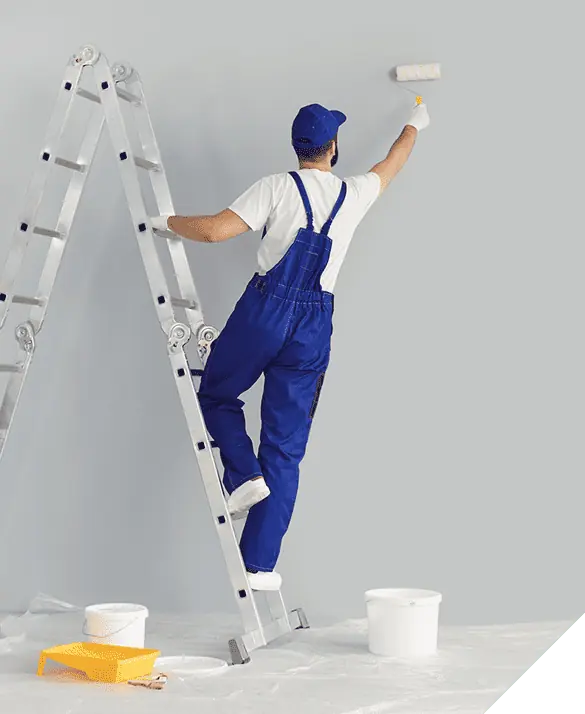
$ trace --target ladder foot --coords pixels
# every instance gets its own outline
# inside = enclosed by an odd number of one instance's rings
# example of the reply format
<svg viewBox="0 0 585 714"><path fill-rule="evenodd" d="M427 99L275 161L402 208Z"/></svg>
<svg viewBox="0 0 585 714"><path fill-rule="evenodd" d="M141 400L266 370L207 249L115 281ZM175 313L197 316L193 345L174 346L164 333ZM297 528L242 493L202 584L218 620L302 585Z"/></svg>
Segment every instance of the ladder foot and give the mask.
<svg viewBox="0 0 585 714"><path fill-rule="evenodd" d="M293 629L309 629L310 625L305 613L302 608L297 608L290 613L297 616L299 624Z"/></svg>
<svg viewBox="0 0 585 714"><path fill-rule="evenodd" d="M250 657L248 652L243 642L239 639L232 639L228 642L233 665L239 665L246 664L250 662Z"/></svg>

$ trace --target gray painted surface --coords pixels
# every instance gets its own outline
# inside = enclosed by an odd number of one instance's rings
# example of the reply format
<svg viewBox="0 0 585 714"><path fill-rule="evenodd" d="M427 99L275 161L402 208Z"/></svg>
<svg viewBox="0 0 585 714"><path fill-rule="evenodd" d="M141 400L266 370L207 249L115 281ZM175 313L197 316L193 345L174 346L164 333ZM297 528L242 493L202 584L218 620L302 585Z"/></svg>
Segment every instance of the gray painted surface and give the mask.
<svg viewBox="0 0 585 714"><path fill-rule="evenodd" d="M361 225L338 283L333 357L304 466L298 506L280 564L290 605L302 604L309 613L361 614L364 589L382 586L430 587L444 593L443 616L451 624L575 618L582 613L584 578L581 566L584 386L582 193L583 101L571 72L582 30L562 1L546 12L497 1L485 6L462 2L268 3L103 2L94 4L34 1L12 6L3 13L4 42L0 45L2 110L0 202L3 259L68 55L84 42L94 42L113 60L127 58L141 71L178 213L219 211L261 175L295 167L288 141L290 123L300 105L316 101L342 109L350 117L340 136L340 174L360 173L384 156L408 115L411 98L388 79L395 64L441 61L444 79L422 87L432 118L407 167ZM75 602L130 600L161 610L220 610L234 607L201 486L113 160L106 142L88 186L11 437L1 464L0 610L21 607L38 589ZM222 246L187 246L209 320L221 327L254 267L259 235L248 235ZM257 434L257 389L248 397L251 431Z"/></svg>

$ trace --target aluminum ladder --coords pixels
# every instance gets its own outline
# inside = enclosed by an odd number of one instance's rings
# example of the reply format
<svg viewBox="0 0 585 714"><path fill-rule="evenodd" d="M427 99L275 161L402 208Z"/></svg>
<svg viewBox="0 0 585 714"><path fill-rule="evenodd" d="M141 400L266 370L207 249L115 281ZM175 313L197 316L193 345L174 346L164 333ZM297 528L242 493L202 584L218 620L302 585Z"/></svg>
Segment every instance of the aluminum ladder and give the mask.
<svg viewBox="0 0 585 714"><path fill-rule="evenodd" d="M138 73L126 63L109 64L106 57L93 46L86 45L73 55L68 63L35 172L26 196L23 210L17 221L5 266L0 278L0 328L4 327L11 304L18 303L28 306L28 315L15 329L17 357L13 363L0 365L0 372L10 373L0 408L0 458L14 416L26 375L34 355L37 337L42 327L51 294L85 184L105 123L109 131L158 320L167 340L168 355L211 511L226 563L233 592L242 618L243 634L228 641L233 665L247 663L252 651L291 631L309 627L302 609L287 612L281 592L265 593L269 616L261 618L258 595L250 588L232 519L227 509L224 489L200 407L193 380L201 375L211 344L219 332L205 322L183 241L168 231L153 231L147 213L138 171L147 171L160 214L174 214L171 195ZM30 238L48 240L48 247L35 296L14 295L13 288L24 261ZM79 99L95 103L77 158L73 161L60 155L59 149L74 102ZM36 218L54 165L69 173L68 182L55 227L37 226ZM155 240L166 242L180 295L171 295ZM132 154L122 102L127 103L141 146L140 155ZM191 369L184 349L194 336L200 367ZM88 73L93 73L92 92L81 86L81 80ZM178 310L185 317L182 321L174 314Z"/></svg>

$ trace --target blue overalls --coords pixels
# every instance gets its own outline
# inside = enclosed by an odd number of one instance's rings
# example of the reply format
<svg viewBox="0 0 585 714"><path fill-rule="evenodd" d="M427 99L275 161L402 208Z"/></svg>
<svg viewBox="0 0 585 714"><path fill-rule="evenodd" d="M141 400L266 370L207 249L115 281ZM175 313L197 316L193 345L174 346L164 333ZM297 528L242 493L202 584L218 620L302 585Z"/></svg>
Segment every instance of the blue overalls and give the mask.
<svg viewBox="0 0 585 714"><path fill-rule="evenodd" d="M263 276L255 274L213 346L201 381L199 397L208 430L219 447L224 468L224 483L228 494L255 476L263 475L272 494L250 509L240 542L243 559L248 570L272 572L279 556L282 540L288 528L296 499L299 479L299 465L305 453L310 428L329 361L332 330L333 295L322 290L320 280L329 258L332 243L327 232L344 201L347 189L345 182L330 216L319 233L314 231L312 209L302 180L296 172L290 172L298 187L307 214L307 227L299 230L294 241L282 259ZM246 432L241 397L264 373L265 379L261 408L261 434L257 459L251 440Z"/></svg>

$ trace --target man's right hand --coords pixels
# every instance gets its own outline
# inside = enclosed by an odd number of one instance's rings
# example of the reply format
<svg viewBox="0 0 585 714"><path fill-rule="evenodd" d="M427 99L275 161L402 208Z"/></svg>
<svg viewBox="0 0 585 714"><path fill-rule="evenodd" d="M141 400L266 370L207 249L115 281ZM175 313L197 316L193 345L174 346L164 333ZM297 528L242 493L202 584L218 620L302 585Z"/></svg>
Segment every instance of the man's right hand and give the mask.
<svg viewBox="0 0 585 714"><path fill-rule="evenodd" d="M417 105L412 112L411 117L406 126L412 126L419 131L429 126L430 120L426 104L422 103Z"/></svg>

